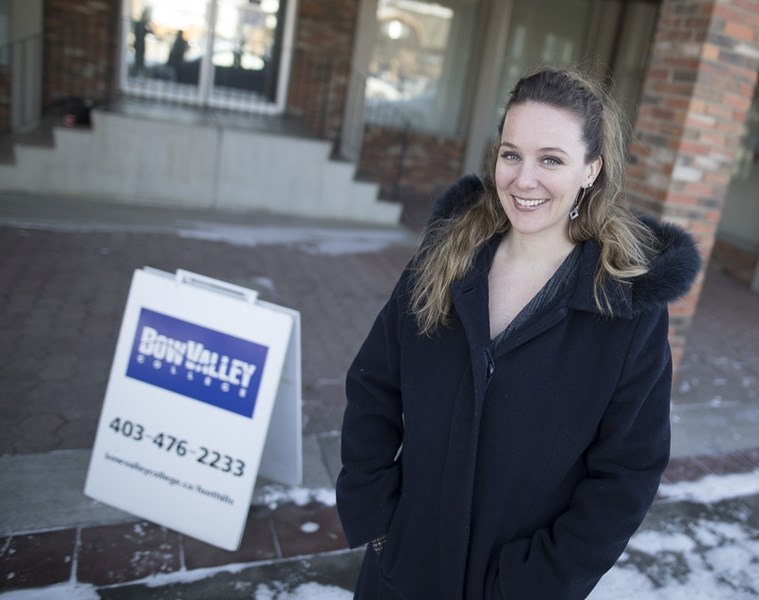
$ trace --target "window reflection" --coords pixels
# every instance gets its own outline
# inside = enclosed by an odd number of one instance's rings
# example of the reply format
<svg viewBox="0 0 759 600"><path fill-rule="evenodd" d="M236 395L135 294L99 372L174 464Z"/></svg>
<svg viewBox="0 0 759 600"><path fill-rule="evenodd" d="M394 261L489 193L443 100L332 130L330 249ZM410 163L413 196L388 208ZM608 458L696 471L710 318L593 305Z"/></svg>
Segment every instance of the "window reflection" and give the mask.
<svg viewBox="0 0 759 600"><path fill-rule="evenodd" d="M125 0L129 5L129 29L126 36L126 62L129 88L154 94L179 95L203 101L247 98L275 102L284 13L286 0Z"/></svg>
<svg viewBox="0 0 759 600"><path fill-rule="evenodd" d="M459 108L464 90L463 82L467 72L466 66L471 48L476 2L459 0L449 2L445 5L417 0L379 0L377 12L377 37L370 62L366 88L366 120L392 126L401 124L392 120L405 118L413 123L415 129L454 134L458 126ZM382 111L391 106L394 112Z"/></svg>
<svg viewBox="0 0 759 600"><path fill-rule="evenodd" d="M129 36L127 60L129 76L136 79L151 79L195 85L198 83L199 66L203 53L203 43L206 33L206 18L207 8L205 0L165 0L153 2L143 2L136 0L131 3L131 31Z"/></svg>
<svg viewBox="0 0 759 600"><path fill-rule="evenodd" d="M258 3L252 3L247 0L220 0L215 31L213 59L216 86L264 93L264 70L272 58L278 20L279 0L264 0Z"/></svg>

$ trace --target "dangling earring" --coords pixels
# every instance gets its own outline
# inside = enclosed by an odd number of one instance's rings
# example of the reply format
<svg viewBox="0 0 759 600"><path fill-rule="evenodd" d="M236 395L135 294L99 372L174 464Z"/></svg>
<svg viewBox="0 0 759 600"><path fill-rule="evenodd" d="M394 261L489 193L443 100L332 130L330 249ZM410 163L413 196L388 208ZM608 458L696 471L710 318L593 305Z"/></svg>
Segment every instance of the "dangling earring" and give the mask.
<svg viewBox="0 0 759 600"><path fill-rule="evenodd" d="M592 187L593 183L591 182L586 186L581 188L580 192L578 194L578 198L575 205L570 212L569 215L570 220L576 220L579 216L579 208L586 194L587 190Z"/></svg>

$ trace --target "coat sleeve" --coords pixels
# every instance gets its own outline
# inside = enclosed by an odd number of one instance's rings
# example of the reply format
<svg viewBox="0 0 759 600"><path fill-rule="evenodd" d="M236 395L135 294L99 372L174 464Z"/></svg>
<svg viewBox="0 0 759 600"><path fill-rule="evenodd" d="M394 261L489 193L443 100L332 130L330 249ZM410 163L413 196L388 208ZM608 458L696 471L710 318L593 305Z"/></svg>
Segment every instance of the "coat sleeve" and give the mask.
<svg viewBox="0 0 759 600"><path fill-rule="evenodd" d="M612 567L639 526L654 500L662 474L669 460L670 442L669 410L672 379L672 366L668 338L668 311L664 308L639 316L615 393L600 424L596 438L586 452L587 477L576 488L568 508L551 526L538 530L529 538L517 539L502 546L489 564L486 587L493 599L523 598L581 599L587 596L604 573Z"/></svg>
<svg viewBox="0 0 759 600"><path fill-rule="evenodd" d="M400 335L404 311L402 307L402 291L409 278L406 270L390 299L382 309L347 373L346 380L346 393L347 401L342 428L341 447L342 468L337 480L336 489L338 510L346 537L351 547L356 547L387 533L400 494L401 470L399 455L403 433L402 402L400 388Z"/></svg>

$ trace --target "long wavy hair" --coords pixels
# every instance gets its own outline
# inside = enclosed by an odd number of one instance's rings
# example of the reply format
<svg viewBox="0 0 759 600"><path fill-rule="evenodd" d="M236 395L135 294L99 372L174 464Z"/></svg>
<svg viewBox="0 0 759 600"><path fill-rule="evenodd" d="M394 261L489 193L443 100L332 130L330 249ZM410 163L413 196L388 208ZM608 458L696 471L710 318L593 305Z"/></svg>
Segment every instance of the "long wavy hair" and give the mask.
<svg viewBox="0 0 759 600"><path fill-rule="evenodd" d="M625 167L625 138L622 128L623 121L619 108L601 86L578 71L547 68L523 77L512 90L498 127L499 141L506 115L513 106L530 102L542 103L571 112L579 118L582 125L582 136L586 149L585 160L586 164L602 156L603 165L592 187L585 191L578 219L567 220L570 239L576 243L596 239L601 249L600 262L595 275L593 288L596 305L602 314L612 316L607 286L610 282L622 285L629 284L630 280L647 272L651 260L658 250L655 235L622 204ZM494 185L498 154L496 145L491 148L489 163L490 179L483 179L485 191L469 210L453 211L452 216L434 219L428 226L413 263L414 280L411 298L411 309L423 334L430 334L448 322L451 306L450 283L461 278L469 271L477 251L494 235L507 232L510 226Z"/></svg>

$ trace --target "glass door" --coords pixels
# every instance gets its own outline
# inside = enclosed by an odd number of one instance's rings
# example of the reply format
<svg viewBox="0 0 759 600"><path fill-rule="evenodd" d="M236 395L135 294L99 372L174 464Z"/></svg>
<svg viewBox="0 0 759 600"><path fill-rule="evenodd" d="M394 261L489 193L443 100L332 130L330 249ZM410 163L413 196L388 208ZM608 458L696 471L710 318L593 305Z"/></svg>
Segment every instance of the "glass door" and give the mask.
<svg viewBox="0 0 759 600"><path fill-rule="evenodd" d="M275 101L278 67L281 50L281 35L283 20L280 15L282 0L262 0L256 3L245 0L217 0L213 54L213 95L219 102L234 103L254 96L264 101Z"/></svg>
<svg viewBox="0 0 759 600"><path fill-rule="evenodd" d="M201 68L206 53L209 4L206 0L164 0L153 2L142 0L131 0L128 17L124 24L126 31L125 65L126 87L133 91L144 92L168 99L200 99Z"/></svg>
<svg viewBox="0 0 759 600"><path fill-rule="evenodd" d="M161 100L178 101L216 107L269 110L283 94L280 75L286 28L286 0L124 0L124 11L121 86L128 92Z"/></svg>
<svg viewBox="0 0 759 600"><path fill-rule="evenodd" d="M377 27L365 90L365 120L370 123L388 127L402 126L404 122L413 123L414 129L437 134L453 135L459 130L462 104L465 96L470 57L475 40L475 29L478 5L477 0L443 0L436 2L425 0L379 0L376 13Z"/></svg>
<svg viewBox="0 0 759 600"><path fill-rule="evenodd" d="M582 67L594 69L608 82L611 92L616 98L632 124L637 111L637 102L640 92L658 15L658 2L646 0L515 0L510 20L505 67L498 98L501 105L505 103L508 93L526 70L542 65L571 66L579 63Z"/></svg>
<svg viewBox="0 0 759 600"><path fill-rule="evenodd" d="M502 76L498 97L500 111L508 96L508 93L525 72L541 65L566 65L574 63L581 57L588 21L592 6L592 0L514 0L510 20L505 62L505 70Z"/></svg>

